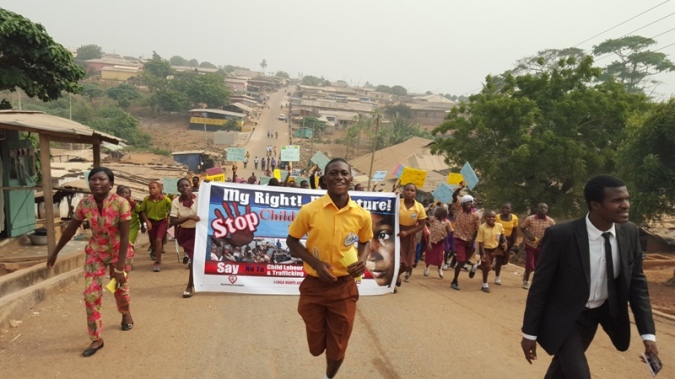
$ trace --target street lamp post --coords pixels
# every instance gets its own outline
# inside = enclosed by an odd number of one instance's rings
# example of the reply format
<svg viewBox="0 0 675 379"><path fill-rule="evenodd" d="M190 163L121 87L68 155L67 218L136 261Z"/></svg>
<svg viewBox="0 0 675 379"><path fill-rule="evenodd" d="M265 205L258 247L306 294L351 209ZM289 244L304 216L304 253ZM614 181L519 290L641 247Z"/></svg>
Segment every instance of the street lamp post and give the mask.
<svg viewBox="0 0 675 379"><path fill-rule="evenodd" d="M205 135L205 150L208 150L208 136L206 126L206 119L208 115L208 113L204 112L202 112L201 117L202 115Z"/></svg>

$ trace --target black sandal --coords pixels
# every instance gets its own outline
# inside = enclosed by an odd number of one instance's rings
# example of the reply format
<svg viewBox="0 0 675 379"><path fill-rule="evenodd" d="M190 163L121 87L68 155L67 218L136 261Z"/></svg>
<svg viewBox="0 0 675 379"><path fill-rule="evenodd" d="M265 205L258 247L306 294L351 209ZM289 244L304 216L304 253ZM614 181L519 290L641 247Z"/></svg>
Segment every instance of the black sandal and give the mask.
<svg viewBox="0 0 675 379"><path fill-rule="evenodd" d="M83 351L82 354L83 357L88 357L92 356L99 350L104 347L104 343L102 342L101 341L101 345L95 348L88 348Z"/></svg>
<svg viewBox="0 0 675 379"><path fill-rule="evenodd" d="M121 324L121 330L124 331L128 331L132 329L134 324L133 323L124 323L124 315Z"/></svg>

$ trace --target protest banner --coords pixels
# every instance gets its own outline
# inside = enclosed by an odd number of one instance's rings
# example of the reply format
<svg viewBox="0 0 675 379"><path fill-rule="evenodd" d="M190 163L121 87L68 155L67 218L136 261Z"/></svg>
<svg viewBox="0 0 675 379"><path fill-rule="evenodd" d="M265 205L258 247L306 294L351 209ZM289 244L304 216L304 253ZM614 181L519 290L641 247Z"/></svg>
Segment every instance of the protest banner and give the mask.
<svg viewBox="0 0 675 379"><path fill-rule="evenodd" d="M296 162L300 161L300 149L299 145L282 145L280 152L280 160L285 161L292 162Z"/></svg>
<svg viewBox="0 0 675 379"><path fill-rule="evenodd" d="M260 177L260 185L267 185L272 177L265 176L261 176L263 177Z"/></svg>
<svg viewBox="0 0 675 379"><path fill-rule="evenodd" d="M409 183L412 183L419 188L423 188L426 178L426 174L427 174L426 170L416 169L408 167L404 167L401 175L400 176L400 181L401 185L405 185Z"/></svg>
<svg viewBox="0 0 675 379"><path fill-rule="evenodd" d="M298 288L306 274L302 262L291 254L286 245L289 224L294 220L302 205L322 197L326 192L318 190L211 182L202 184L198 196L198 214L202 220L197 223L194 263L195 291L200 292L223 292L259 294L299 295ZM397 212L399 208L399 198L393 193L372 193L362 192L351 199L372 213L374 237L371 241L366 273L358 284L360 295L375 295L393 292L400 262L399 253Z"/></svg>
<svg viewBox="0 0 675 379"><path fill-rule="evenodd" d="M465 181L466 186L471 190L476 186L479 181L479 180L473 169L469 163L470 162L466 162L462 169L460 171Z"/></svg>

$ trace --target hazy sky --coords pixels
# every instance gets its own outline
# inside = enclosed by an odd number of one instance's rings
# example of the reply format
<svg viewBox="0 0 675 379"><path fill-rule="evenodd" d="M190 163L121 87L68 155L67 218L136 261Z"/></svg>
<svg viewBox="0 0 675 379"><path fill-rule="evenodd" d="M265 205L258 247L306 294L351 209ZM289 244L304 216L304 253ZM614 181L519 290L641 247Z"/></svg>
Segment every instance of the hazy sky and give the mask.
<svg viewBox="0 0 675 379"><path fill-rule="evenodd" d="M324 77L331 80L344 80L354 85L370 82L374 84L402 85L410 91L461 94L477 92L487 74L497 74L511 68L517 59L535 54L542 49L572 47L659 4L664 4L600 36L577 46L587 50L609 38L618 38L644 26L635 33L647 37L657 36L657 50L675 42L675 19L675 1L661 0L636 1L632 0L407 0L191 0L126 0L106 1L84 0L0 0L0 6L42 24L56 41L71 49L87 44L98 44L105 51L124 55L150 57L153 50L167 59L174 55L220 65L233 64L257 70L263 58L267 60L267 71L283 70L295 78L300 73ZM657 89L660 99L675 94L675 72L658 76L664 83ZM660 50L675 59L675 44ZM598 62L605 65L614 59L608 57Z"/></svg>

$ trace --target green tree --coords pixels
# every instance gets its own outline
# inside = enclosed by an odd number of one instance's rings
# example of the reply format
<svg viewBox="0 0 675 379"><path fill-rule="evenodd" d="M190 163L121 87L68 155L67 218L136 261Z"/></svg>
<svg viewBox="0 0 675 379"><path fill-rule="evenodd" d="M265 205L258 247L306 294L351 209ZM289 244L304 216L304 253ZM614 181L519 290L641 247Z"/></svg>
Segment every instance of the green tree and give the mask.
<svg viewBox="0 0 675 379"><path fill-rule="evenodd" d="M391 94L392 92L392 88L386 85L378 85L375 90L377 92L387 93Z"/></svg>
<svg viewBox="0 0 675 379"><path fill-rule="evenodd" d="M648 87L654 86L659 83L649 79L660 72L669 72L675 70L675 64L667 58L666 54L649 50L647 49L656 43L654 39L638 36L627 36L616 39L610 39L605 41L598 45L593 47L593 54L597 56L608 54L614 54L619 58L607 66L604 70L604 78L610 77L614 77L626 86L629 92L642 92Z"/></svg>
<svg viewBox="0 0 675 379"><path fill-rule="evenodd" d="M124 83L114 87L108 89L107 94L110 98L117 101L119 106L125 109L130 105L133 100L140 98L140 94L135 86L128 84Z"/></svg>
<svg viewBox="0 0 675 379"><path fill-rule="evenodd" d="M13 92L19 87L30 97L35 97L46 102L62 97L63 92L76 93L81 89L78 83L85 75L84 70L74 63L72 55L69 51L50 37L42 25L34 23L20 15L0 8L0 90Z"/></svg>
<svg viewBox="0 0 675 379"><path fill-rule="evenodd" d="M167 84L168 77L174 73L170 62L164 59L155 52L153 50L153 58L145 63L143 73L143 80L151 90L158 88L163 87Z"/></svg>
<svg viewBox="0 0 675 379"><path fill-rule="evenodd" d="M648 113L630 118L627 129L627 136L620 145L618 153L618 170L621 178L627 182L631 198L631 219L635 222L640 223L654 220L665 214L672 214L675 204L675 137L675 98L667 102L654 105Z"/></svg>
<svg viewBox="0 0 675 379"><path fill-rule="evenodd" d="M98 98L104 96L104 91L97 84L91 83L92 84L88 84L84 85L81 94L89 99L90 103L94 101L94 98Z"/></svg>
<svg viewBox="0 0 675 379"><path fill-rule="evenodd" d="M219 68L217 66L209 62L204 61L206 62L201 62L199 65L199 67L204 68L208 68L215 69Z"/></svg>
<svg viewBox="0 0 675 379"><path fill-rule="evenodd" d="M315 76L309 75L303 77L301 81L302 85L313 86L318 86L322 84L323 80L322 78L319 78Z"/></svg>
<svg viewBox="0 0 675 379"><path fill-rule="evenodd" d="M267 62L266 59L263 59L260 64L259 64L262 70L264 76L265 73L265 70L267 66Z"/></svg>
<svg viewBox="0 0 675 379"><path fill-rule="evenodd" d="M100 59L103 55L103 51L101 47L97 45L93 44L83 45L76 49L76 55L75 59L79 62L83 62L87 60L94 59Z"/></svg>
<svg viewBox="0 0 675 379"><path fill-rule="evenodd" d="M284 71L277 71L275 76L278 77L284 78L286 79L290 79L290 77L288 73Z"/></svg>
<svg viewBox="0 0 675 379"><path fill-rule="evenodd" d="M567 61L571 58L571 62L577 62L582 60L587 55L582 49L571 47L573 48L559 49L548 49L540 51L535 55L519 59L516 63L515 67L508 72L514 75L537 74L550 71L557 67L561 61Z"/></svg>
<svg viewBox="0 0 675 379"><path fill-rule="evenodd" d="M390 119L394 119L392 118L398 117L406 119L413 119L413 114L412 109L408 105L401 103L385 107L384 114Z"/></svg>
<svg viewBox="0 0 675 379"><path fill-rule="evenodd" d="M199 61L193 58L194 59L192 59L188 62L188 66L193 67L198 67L199 65Z"/></svg>
<svg viewBox="0 0 675 379"><path fill-rule="evenodd" d="M172 56L169 60L172 66L187 66L190 64L189 63L185 58L175 55L177 56Z"/></svg>
<svg viewBox="0 0 675 379"><path fill-rule="evenodd" d="M137 147L144 148L150 147L151 138L148 134L140 131L138 120L130 114L119 108L103 108L98 113L98 117L90 123L93 128L119 137L124 139L131 144Z"/></svg>
<svg viewBox="0 0 675 379"><path fill-rule="evenodd" d="M407 94L407 89L399 85L396 85L391 88L391 93L398 96L406 96Z"/></svg>
<svg viewBox="0 0 675 379"><path fill-rule="evenodd" d="M187 88L185 92L192 104L196 105L200 103L205 103L211 108L219 108L227 104L230 94L229 89L226 85L222 75L215 73L211 73L209 74L197 75L193 77L191 81L187 84Z"/></svg>
<svg viewBox="0 0 675 379"><path fill-rule="evenodd" d="M550 70L535 74L531 73L517 76L507 73L498 80L488 75L483 90L451 110L444 123L432 131L437 137L432 151L444 154L448 163L458 168L466 162L470 162L481 179L478 189L493 207L506 200L512 202L516 211L523 211L542 201L549 204L552 214L563 217L580 215L586 208L582 195L584 182L594 174L612 172L615 168L616 148L622 139L627 119L634 113L646 110L649 106L644 95L628 93L623 85L614 81L596 82L602 71L594 66L592 57L586 57L579 61L564 59Z"/></svg>

